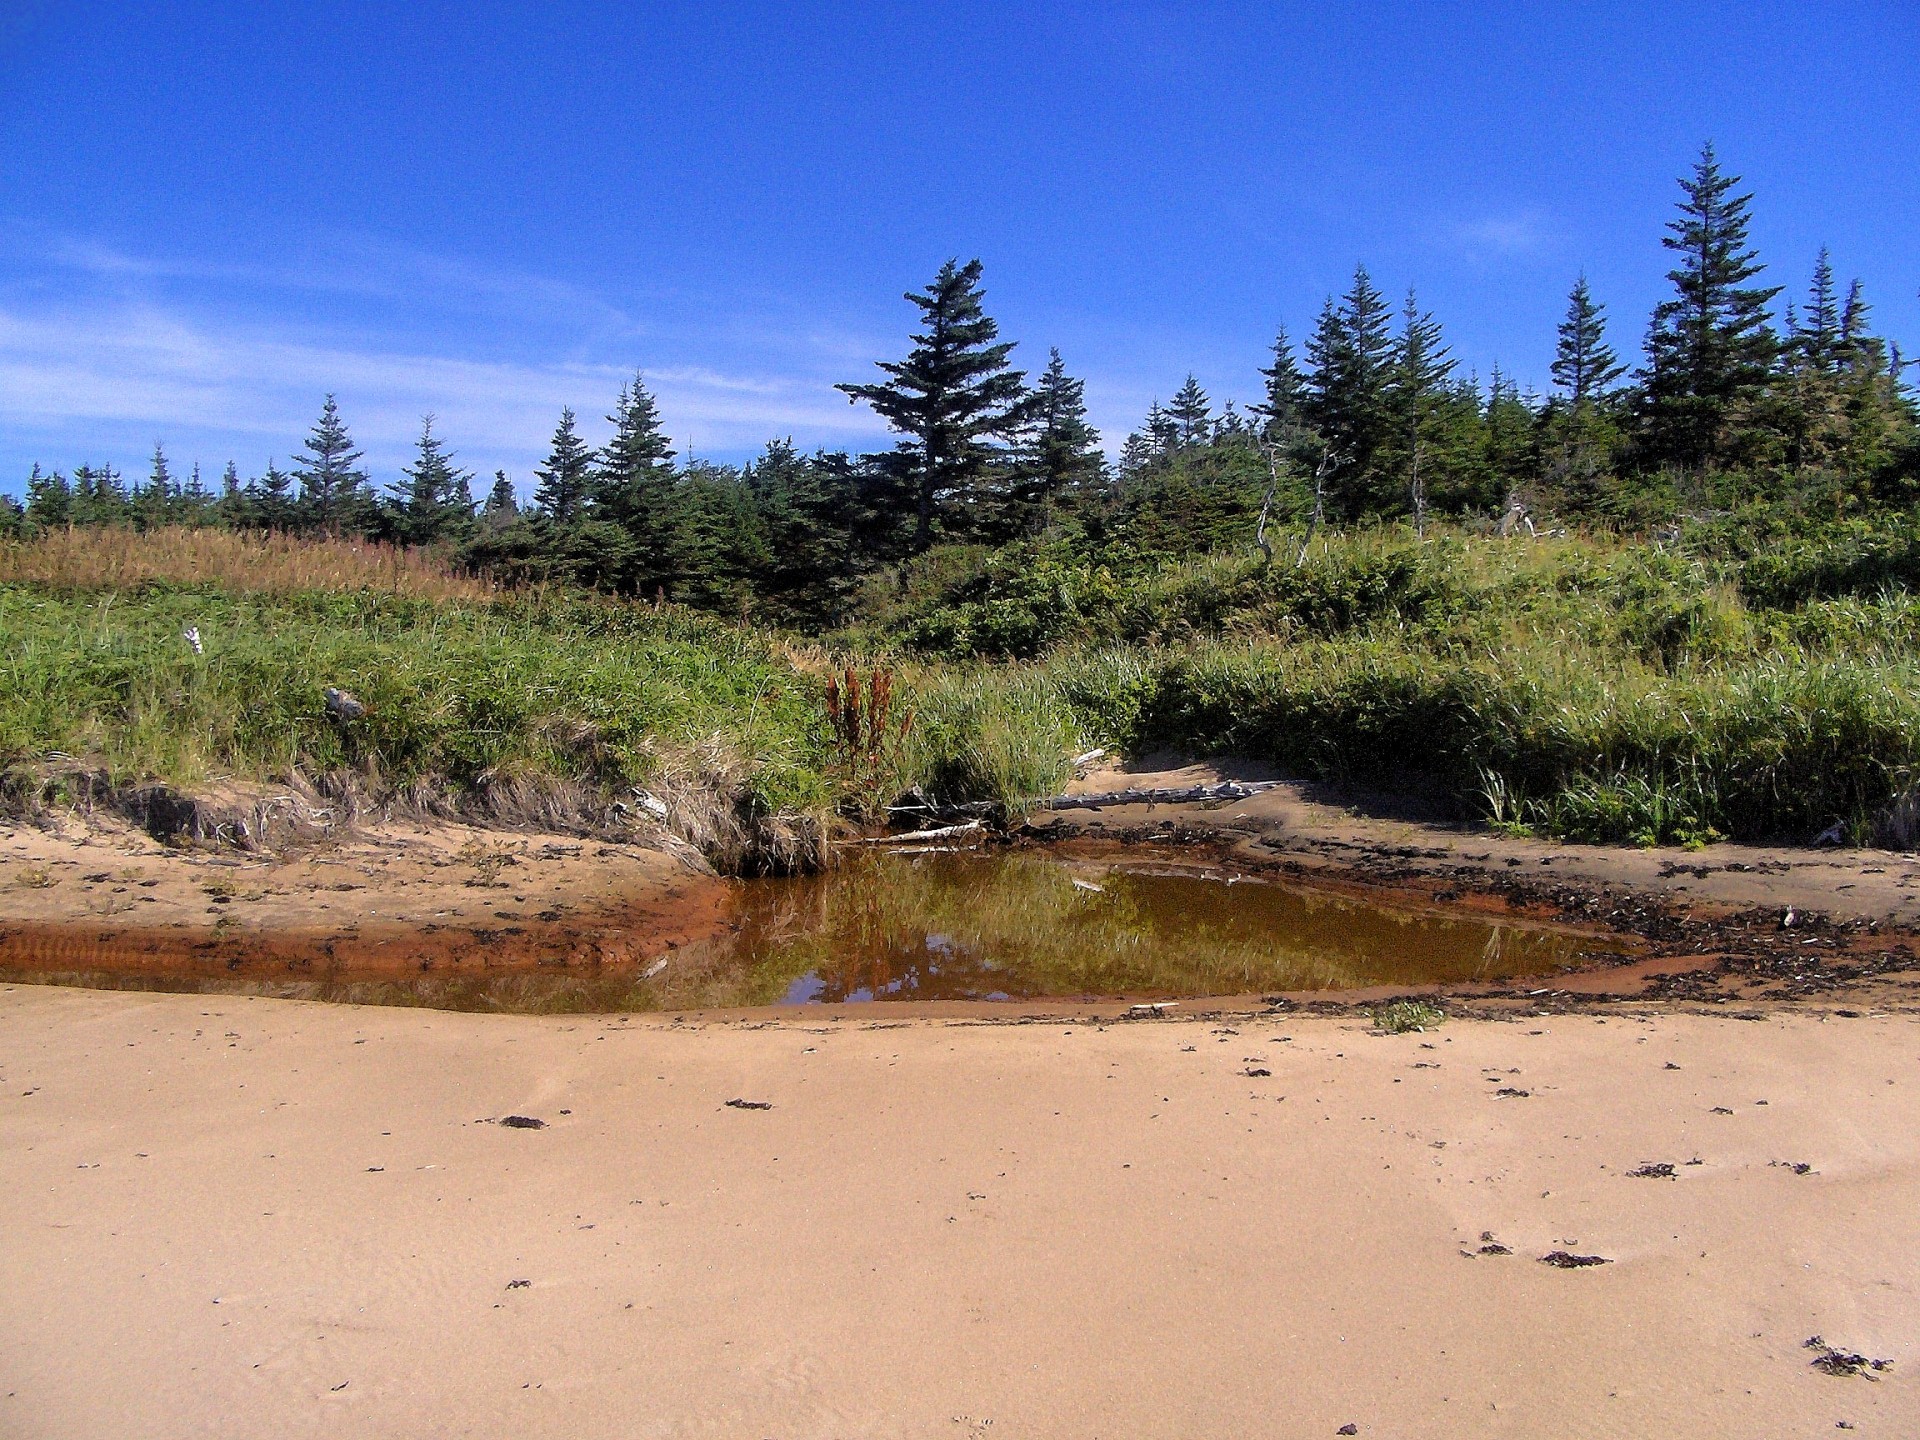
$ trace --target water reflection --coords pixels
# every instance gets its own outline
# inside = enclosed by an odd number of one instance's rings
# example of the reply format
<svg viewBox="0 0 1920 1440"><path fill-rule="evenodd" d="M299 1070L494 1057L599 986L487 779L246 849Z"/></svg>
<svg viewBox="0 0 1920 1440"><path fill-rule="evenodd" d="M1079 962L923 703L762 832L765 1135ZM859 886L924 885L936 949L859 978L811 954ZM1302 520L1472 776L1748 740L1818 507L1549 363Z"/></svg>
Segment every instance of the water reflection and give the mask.
<svg viewBox="0 0 1920 1440"><path fill-rule="evenodd" d="M1185 996L1478 980L1562 970L1605 943L1585 936L1371 903L1317 889L1161 862L1093 863L1031 853L987 854L866 855L831 878L756 883L742 894L736 933L685 958L682 981L704 966L716 976L732 968L759 1002L799 1003L904 999L1030 999L1057 996Z"/></svg>
<svg viewBox="0 0 1920 1440"><path fill-rule="evenodd" d="M1298 884L1207 871L1169 855L1099 861L1019 853L861 854L828 875L737 883L727 933L672 953L665 969L649 978L644 966L371 980L342 975L325 978L38 976L33 978L137 988L277 994L315 999L533 1013L571 1013L888 1000L1014 1000L1066 997L1165 998L1501 979L1561 970L1619 945L1595 937L1374 903Z"/></svg>

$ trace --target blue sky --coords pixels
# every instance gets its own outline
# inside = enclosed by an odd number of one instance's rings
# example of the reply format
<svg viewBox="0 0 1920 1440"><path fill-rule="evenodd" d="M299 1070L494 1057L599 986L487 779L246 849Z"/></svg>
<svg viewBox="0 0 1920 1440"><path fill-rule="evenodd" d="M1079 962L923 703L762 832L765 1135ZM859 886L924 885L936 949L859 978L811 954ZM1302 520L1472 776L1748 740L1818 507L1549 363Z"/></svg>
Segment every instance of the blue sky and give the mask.
<svg viewBox="0 0 1920 1440"><path fill-rule="evenodd" d="M1059 345L1111 446L1192 369L1215 398L1250 399L1276 323L1301 333L1361 260L1395 299L1415 284L1469 370L1503 369L1542 388L1567 285L1582 268L1611 311L1616 344L1634 350L1669 263L1658 242L1683 172L1708 136L1755 193L1755 234L1774 280L1799 291L1823 242L1842 277L1862 277L1881 331L1920 351L1920 8L1911 4L1219 5L225 4L0 3L0 486L17 491L28 465L108 461L138 473L157 438L176 465L255 472L291 452L331 389L380 479L394 478L424 411L482 475L504 466L524 488L564 403L596 440L623 377L643 368L677 442L708 458L743 460L770 436L858 449L885 443L877 421L830 389L903 350L910 309L898 298L951 255L983 259L991 309L1030 367Z"/></svg>

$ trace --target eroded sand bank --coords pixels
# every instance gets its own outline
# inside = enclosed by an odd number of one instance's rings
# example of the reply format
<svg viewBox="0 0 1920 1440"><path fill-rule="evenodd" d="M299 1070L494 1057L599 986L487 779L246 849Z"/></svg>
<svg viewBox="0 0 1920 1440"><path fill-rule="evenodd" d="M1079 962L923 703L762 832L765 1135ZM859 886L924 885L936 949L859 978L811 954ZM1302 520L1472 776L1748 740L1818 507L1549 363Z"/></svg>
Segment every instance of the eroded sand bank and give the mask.
<svg viewBox="0 0 1920 1440"><path fill-rule="evenodd" d="M714 932L723 921L725 888L689 848L610 843L573 836L489 830L454 824L395 823L345 831L329 840L272 853L162 844L130 826L72 818L52 826L0 825L0 967L34 974L110 970L126 976L318 978L330 974L464 976L556 966L632 966Z"/></svg>
<svg viewBox="0 0 1920 1440"><path fill-rule="evenodd" d="M1747 1021L1625 1005L1611 1014L1449 1023L1436 1033L1383 1037L1346 1018L1049 1025L910 1023L874 1011L756 1026L625 1017L546 1019L14 986L0 991L0 1432L21 1436L1330 1436L1350 1422L1362 1436L1748 1436L1920 1434L1920 1021L1789 1008ZM1892 1366L1872 1379L1813 1368L1812 1336ZM1554 1250L1609 1260L1580 1270L1539 1263ZM1630 1177L1647 1162L1673 1164L1676 1179Z"/></svg>

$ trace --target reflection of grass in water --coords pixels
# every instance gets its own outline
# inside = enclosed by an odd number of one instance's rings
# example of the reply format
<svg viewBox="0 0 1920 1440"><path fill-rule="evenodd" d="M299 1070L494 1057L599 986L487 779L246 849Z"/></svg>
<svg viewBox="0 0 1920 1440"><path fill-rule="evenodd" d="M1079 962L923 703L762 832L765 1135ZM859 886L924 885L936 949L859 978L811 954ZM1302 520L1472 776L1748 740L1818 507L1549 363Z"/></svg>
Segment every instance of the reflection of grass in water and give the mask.
<svg viewBox="0 0 1920 1440"><path fill-rule="evenodd" d="M866 856L824 879L777 882L745 892L740 935L731 943L746 972L736 987L763 1001L777 998L794 978L813 972L824 981L826 997L876 990L904 976L917 994L1005 993L1018 996L1136 993L1198 994L1470 979L1561 968L1592 941L1376 906L1295 887L1109 870L1095 892L1075 884L1076 871L1044 856ZM931 954L928 936L946 937L951 948Z"/></svg>
<svg viewBox="0 0 1920 1440"><path fill-rule="evenodd" d="M905 856L865 853L824 876L741 882L735 895L737 932L673 951L662 973L547 967L506 974L448 974L365 980L252 976L152 979L84 974L17 977L126 988L263 994L351 1003L423 1006L464 1011L562 1014L730 1007L778 1003L802 976L817 976L822 1001L877 994L930 998L1217 994L1460 981L1549 972L1606 943L1589 938L1384 907L1301 887L1085 866L1029 854Z"/></svg>

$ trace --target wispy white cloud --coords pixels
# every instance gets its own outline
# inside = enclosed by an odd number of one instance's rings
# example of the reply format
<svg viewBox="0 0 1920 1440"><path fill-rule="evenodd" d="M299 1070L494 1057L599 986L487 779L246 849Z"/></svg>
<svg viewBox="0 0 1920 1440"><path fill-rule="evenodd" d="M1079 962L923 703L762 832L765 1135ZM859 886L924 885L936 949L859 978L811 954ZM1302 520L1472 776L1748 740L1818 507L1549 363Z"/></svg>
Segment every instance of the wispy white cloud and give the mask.
<svg viewBox="0 0 1920 1440"><path fill-rule="evenodd" d="M563 282L369 244L360 264L277 270L150 261L83 240L47 245L32 284L0 272L0 438L0 486L13 489L28 457L59 464L106 459L131 467L159 437L176 456L197 453L211 465L234 456L250 471L290 452L313 420L322 393L335 393L371 463L395 473L428 411L470 466L484 473L503 467L523 480L544 449L562 406L573 405L591 437L639 359L676 443L713 455L746 454L776 435L805 445L871 444L885 429L865 408L848 407L830 384L847 373L850 338L827 324L781 326L779 318L746 314L718 319L708 334L682 322L650 326L624 310ZM446 344L417 344L423 308L507 314L540 324L446 326ZM386 306L304 306L298 295L311 290L408 301L412 314L388 315ZM765 354L742 340L758 335Z"/></svg>
<svg viewBox="0 0 1920 1440"><path fill-rule="evenodd" d="M1544 215L1535 211L1520 211L1511 213L1486 215L1457 224L1452 229L1450 237L1455 244L1476 253L1504 256L1520 256L1535 253L1549 246L1555 238L1554 227Z"/></svg>

